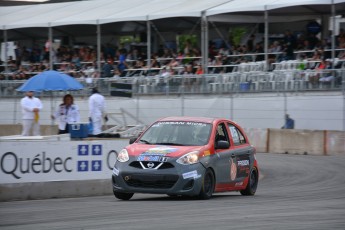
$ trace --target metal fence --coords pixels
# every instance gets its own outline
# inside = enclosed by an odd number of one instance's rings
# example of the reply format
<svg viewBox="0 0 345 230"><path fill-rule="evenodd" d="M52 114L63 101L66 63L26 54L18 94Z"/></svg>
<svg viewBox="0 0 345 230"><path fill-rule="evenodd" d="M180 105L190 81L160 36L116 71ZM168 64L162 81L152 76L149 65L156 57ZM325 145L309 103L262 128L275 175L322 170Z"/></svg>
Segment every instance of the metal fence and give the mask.
<svg viewBox="0 0 345 230"><path fill-rule="evenodd" d="M89 95L90 88L97 87L102 94L106 96L123 96L127 97L151 95L163 95L200 94L211 94L215 95L239 93L281 92L306 91L341 91L345 92L345 69L309 70L294 70L281 69L268 72L260 71L238 72L219 74L197 75L170 75L164 76L160 75L152 76L146 76L142 75L138 76L115 78L77 78L85 87L82 91L70 92L75 96L84 96ZM15 90L23 84L26 80L0 80L0 93L1 97L11 97L22 96L21 92Z"/></svg>

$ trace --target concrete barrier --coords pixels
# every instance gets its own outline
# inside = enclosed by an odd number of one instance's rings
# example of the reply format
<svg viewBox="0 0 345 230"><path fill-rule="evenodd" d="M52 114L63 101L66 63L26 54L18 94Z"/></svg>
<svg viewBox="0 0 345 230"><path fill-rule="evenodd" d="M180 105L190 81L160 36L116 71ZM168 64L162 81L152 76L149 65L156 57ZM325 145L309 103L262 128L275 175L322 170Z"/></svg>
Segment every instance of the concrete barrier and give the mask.
<svg viewBox="0 0 345 230"><path fill-rule="evenodd" d="M109 180L99 179L100 180L74 181L62 181L42 182L24 183L4 184L0 185L0 202L6 201L17 200L44 199L56 198L77 197L84 196L107 195L112 194L112 188L111 179L109 176Z"/></svg>
<svg viewBox="0 0 345 230"><path fill-rule="evenodd" d="M20 135L22 131L22 125L20 124L16 124L10 125L2 124L4 125L0 125L0 136L7 136L16 135ZM41 135L46 136L51 135L55 135L58 133L58 129L57 125L41 125L40 127Z"/></svg>
<svg viewBox="0 0 345 230"><path fill-rule="evenodd" d="M325 155L324 132L325 131L302 130L273 129L268 129L268 152L273 153L281 153L302 154L321 155Z"/></svg>
<svg viewBox="0 0 345 230"><path fill-rule="evenodd" d="M249 139L250 143L254 146L255 146L257 152L267 152L268 142L267 144L268 139L267 137L268 131L267 129L251 128L247 129L245 129L245 131Z"/></svg>
<svg viewBox="0 0 345 230"><path fill-rule="evenodd" d="M345 132L343 131L306 130L293 129L295 130L276 129L246 128L245 131L252 145L256 147L257 152L286 153L320 155L345 155ZM17 124L13 125L0 125L0 136L20 135L22 128L21 124ZM41 133L43 136L56 135L58 131L57 125L41 125Z"/></svg>
<svg viewBox="0 0 345 230"><path fill-rule="evenodd" d="M325 154L330 155L345 155L345 132L339 131L328 131L324 134L326 135L325 142L326 148L325 146L326 152Z"/></svg>
<svg viewBox="0 0 345 230"><path fill-rule="evenodd" d="M295 130L279 129L258 129L252 128L250 129L246 129L246 132L251 144L257 148L257 152L284 153L295 154L326 155L345 155L345 132L343 131L310 130L301 130L293 129Z"/></svg>

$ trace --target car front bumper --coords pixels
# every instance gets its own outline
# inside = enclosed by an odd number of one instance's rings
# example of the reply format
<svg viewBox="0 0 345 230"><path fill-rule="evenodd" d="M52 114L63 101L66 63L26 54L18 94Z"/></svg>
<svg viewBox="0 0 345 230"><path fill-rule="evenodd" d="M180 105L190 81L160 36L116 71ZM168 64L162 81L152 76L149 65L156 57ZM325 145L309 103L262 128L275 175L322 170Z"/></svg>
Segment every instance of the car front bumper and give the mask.
<svg viewBox="0 0 345 230"><path fill-rule="evenodd" d="M151 162L141 162L133 161L129 163L125 163L117 162L113 168L112 179L113 188L114 192L139 193L165 194L174 195L181 195L194 196L199 194L202 184L202 178L205 172L205 168L200 162L192 165L183 165L176 163L176 161L165 162L160 168L147 168L146 165Z"/></svg>

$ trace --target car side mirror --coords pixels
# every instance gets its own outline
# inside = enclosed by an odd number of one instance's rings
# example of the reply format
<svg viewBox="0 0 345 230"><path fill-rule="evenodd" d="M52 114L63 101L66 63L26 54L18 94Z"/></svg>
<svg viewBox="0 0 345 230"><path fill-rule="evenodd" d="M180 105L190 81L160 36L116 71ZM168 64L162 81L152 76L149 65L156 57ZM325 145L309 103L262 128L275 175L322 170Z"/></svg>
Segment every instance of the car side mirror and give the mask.
<svg viewBox="0 0 345 230"><path fill-rule="evenodd" d="M230 147L230 143L227 141L219 140L221 141L217 141L216 143L216 147L214 148L219 149L228 149Z"/></svg>
<svg viewBox="0 0 345 230"><path fill-rule="evenodd" d="M132 137L131 139L130 137L129 144L133 144L137 139L139 137Z"/></svg>

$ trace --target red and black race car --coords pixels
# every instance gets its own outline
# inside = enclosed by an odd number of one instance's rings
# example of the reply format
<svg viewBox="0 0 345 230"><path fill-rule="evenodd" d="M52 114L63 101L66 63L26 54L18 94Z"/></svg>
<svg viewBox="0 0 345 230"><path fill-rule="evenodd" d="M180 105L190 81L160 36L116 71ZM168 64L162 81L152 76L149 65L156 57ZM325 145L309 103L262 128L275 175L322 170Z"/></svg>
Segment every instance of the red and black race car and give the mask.
<svg viewBox="0 0 345 230"><path fill-rule="evenodd" d="M166 117L155 122L137 138L131 140L129 145L119 152L112 173L113 192L117 199L128 200L136 193L145 193L190 196L196 196L201 199L208 199L216 192L238 191L243 195L254 195L258 185L259 171L257 161L255 157L256 150L250 143L243 129L236 123L228 119L195 117Z"/></svg>

